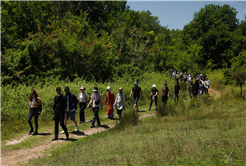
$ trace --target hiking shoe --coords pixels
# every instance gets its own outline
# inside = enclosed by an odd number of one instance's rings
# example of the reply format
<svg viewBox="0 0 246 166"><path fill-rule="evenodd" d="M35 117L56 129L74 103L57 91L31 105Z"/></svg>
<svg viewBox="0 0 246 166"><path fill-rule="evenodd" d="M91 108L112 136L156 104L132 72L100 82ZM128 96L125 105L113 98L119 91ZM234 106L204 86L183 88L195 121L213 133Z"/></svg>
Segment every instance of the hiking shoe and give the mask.
<svg viewBox="0 0 246 166"><path fill-rule="evenodd" d="M35 131L33 130L31 130L27 133L30 134Z"/></svg>
<svg viewBox="0 0 246 166"><path fill-rule="evenodd" d="M69 139L69 134L67 133L66 135L66 139Z"/></svg>
<svg viewBox="0 0 246 166"><path fill-rule="evenodd" d="M79 121L79 124L83 123L81 122L83 121Z"/></svg>
<svg viewBox="0 0 246 166"><path fill-rule="evenodd" d="M149 107L149 112L151 110Z"/></svg>
<svg viewBox="0 0 246 166"><path fill-rule="evenodd" d="M139 109L137 109L137 112L139 112Z"/></svg>
<svg viewBox="0 0 246 166"><path fill-rule="evenodd" d="M38 132L36 131L32 134L34 135L38 135Z"/></svg>
<svg viewBox="0 0 246 166"><path fill-rule="evenodd" d="M92 125L89 127L93 128L96 126Z"/></svg>
<svg viewBox="0 0 246 166"><path fill-rule="evenodd" d="M58 137L55 137L51 140L53 141L58 140Z"/></svg>
<svg viewBox="0 0 246 166"><path fill-rule="evenodd" d="M76 133L78 131L78 127L76 127L75 129Z"/></svg>
<svg viewBox="0 0 246 166"><path fill-rule="evenodd" d="M61 133L62 135L64 133L64 129Z"/></svg>

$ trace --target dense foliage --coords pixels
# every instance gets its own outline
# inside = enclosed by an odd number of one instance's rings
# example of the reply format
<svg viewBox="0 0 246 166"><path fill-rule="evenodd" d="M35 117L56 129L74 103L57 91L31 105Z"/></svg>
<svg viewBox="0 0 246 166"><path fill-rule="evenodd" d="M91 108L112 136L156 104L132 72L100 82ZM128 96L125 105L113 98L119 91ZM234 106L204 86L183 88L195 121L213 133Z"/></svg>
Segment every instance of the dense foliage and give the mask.
<svg viewBox="0 0 246 166"><path fill-rule="evenodd" d="M31 1L23 2L13 1L9 2L5 1L1 3L1 34L2 38L1 47L1 68L2 84L8 84L12 82L26 83L32 80L40 81L47 76L55 75L62 79L68 78L72 80L78 77L88 80L94 79L103 81L112 80L113 75L118 75L120 77L127 74L133 77L140 75L144 72L163 71L172 68L179 70L191 71L195 72L205 69L230 68L232 64L232 59L238 56L245 51L246 45L246 20L240 22L236 17L237 11L233 8L227 5L207 5L198 12L194 14L194 18L181 30L171 30L166 27L161 26L157 17L153 16L150 11L144 11L140 12L132 10L126 5L126 1L63 1L59 2L55 1Z"/></svg>

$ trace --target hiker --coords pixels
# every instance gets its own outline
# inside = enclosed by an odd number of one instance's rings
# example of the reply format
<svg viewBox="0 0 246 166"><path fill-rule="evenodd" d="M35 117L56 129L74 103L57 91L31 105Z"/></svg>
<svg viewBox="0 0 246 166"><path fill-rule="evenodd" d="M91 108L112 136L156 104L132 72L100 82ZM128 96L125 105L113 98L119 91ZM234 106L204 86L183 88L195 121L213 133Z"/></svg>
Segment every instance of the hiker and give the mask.
<svg viewBox="0 0 246 166"><path fill-rule="evenodd" d="M69 120L69 118L74 122L75 126L75 130L77 133L78 129L78 126L76 121L75 118L76 111L78 102L79 102L75 95L72 93L70 93L69 87L65 87L64 91L66 92L65 97L64 95L65 101L65 107L67 110L67 115L65 119L65 127L67 124L67 120ZM63 131L60 133L64 133L64 129Z"/></svg>
<svg viewBox="0 0 246 166"><path fill-rule="evenodd" d="M153 88L151 92L151 99L149 111L151 110L151 108L153 101L155 101L156 107L156 111L157 109L157 98L158 90L156 89L156 85L155 84L152 86Z"/></svg>
<svg viewBox="0 0 246 166"><path fill-rule="evenodd" d="M86 92L85 94L85 90L86 90L84 86L81 86L80 91L81 89L81 94L80 92L78 96L80 111L80 119L79 124L84 123L85 123L85 118L84 111L86 107L86 104L88 104L88 97Z"/></svg>
<svg viewBox="0 0 246 166"><path fill-rule="evenodd" d="M190 84L190 82L191 82L193 77L191 72L188 76L188 84Z"/></svg>
<svg viewBox="0 0 246 166"><path fill-rule="evenodd" d="M29 98L29 113L28 122L31 129L28 133L31 134L33 131L34 133L33 135L37 135L38 133L38 117L40 113L40 109L39 106L43 104L42 103L41 99L35 90L31 90L31 92ZM34 115L35 119L35 132L34 131L31 120Z"/></svg>
<svg viewBox="0 0 246 166"><path fill-rule="evenodd" d="M184 83L185 82L187 81L187 76L186 71L183 76Z"/></svg>
<svg viewBox="0 0 246 166"><path fill-rule="evenodd" d="M208 91L210 82L208 79L208 77L206 77L204 84L204 89L205 95L208 95Z"/></svg>
<svg viewBox="0 0 246 166"><path fill-rule="evenodd" d="M188 90L186 91L189 91L190 99L191 100L192 100L193 94L193 83L192 79L189 83Z"/></svg>
<svg viewBox="0 0 246 166"><path fill-rule="evenodd" d="M179 83L179 72L176 73L175 81L178 81Z"/></svg>
<svg viewBox="0 0 246 166"><path fill-rule="evenodd" d="M199 97L200 99L203 92L204 86L204 85L201 79L199 82L199 89L198 94L199 92Z"/></svg>
<svg viewBox="0 0 246 166"><path fill-rule="evenodd" d="M184 73L183 72L181 69L180 75L179 78L180 76L180 80L182 83Z"/></svg>
<svg viewBox="0 0 246 166"><path fill-rule="evenodd" d="M179 82L177 81L175 86L174 87L174 94L173 92L174 96L174 99L175 103L179 101L178 100L180 95L180 89ZM177 100L177 101L176 102L176 100Z"/></svg>
<svg viewBox="0 0 246 166"><path fill-rule="evenodd" d="M87 106L88 109L90 105L93 101L93 109L94 115L91 127L92 128L96 126L94 125L96 120L97 120L97 126L101 127L100 120L98 114L100 107L101 104L101 110L103 110L102 96L101 95L98 91L98 88L96 87L94 87L93 92L94 92L91 96L91 100Z"/></svg>
<svg viewBox="0 0 246 166"><path fill-rule="evenodd" d="M64 118L66 118L67 114L67 109L65 107L66 100L62 93L61 94L61 89L62 88L58 87L56 89L57 94L54 99L53 114L53 119L55 122L55 137L51 140L53 141L58 140L59 124L60 121L60 125L65 133L68 140L69 136L69 135L67 131L67 128L64 123Z"/></svg>
<svg viewBox="0 0 246 166"><path fill-rule="evenodd" d="M118 91L118 95L117 93L114 104L114 110L115 108L117 109L117 113L119 117L119 121L121 119L121 115L123 110L125 110L125 105L126 107L125 100L125 95L123 93L123 89L120 87Z"/></svg>
<svg viewBox="0 0 246 166"><path fill-rule="evenodd" d="M106 90L107 90L106 97L104 102L104 106L107 102L107 109L105 114L108 115L108 118L112 118L114 117L113 106L115 101L114 94L111 90L110 86L108 86Z"/></svg>
<svg viewBox="0 0 246 166"><path fill-rule="evenodd" d="M193 86L193 90L194 98L196 98L198 94L199 86L199 80L196 79L194 85Z"/></svg>
<svg viewBox="0 0 246 166"><path fill-rule="evenodd" d="M141 89L138 85L138 82L135 82L134 85L136 86L133 87L131 92L129 96L131 98L132 93L134 93L134 104L135 102L133 110L134 112L136 107L138 112L139 111L138 106L138 101L140 97L140 92L142 97L140 98L143 99L143 95Z"/></svg>
<svg viewBox="0 0 246 166"><path fill-rule="evenodd" d="M162 93L161 94L162 98L162 102L165 104L166 104L169 96L169 87L168 89L167 84L165 81L164 86L162 89Z"/></svg>

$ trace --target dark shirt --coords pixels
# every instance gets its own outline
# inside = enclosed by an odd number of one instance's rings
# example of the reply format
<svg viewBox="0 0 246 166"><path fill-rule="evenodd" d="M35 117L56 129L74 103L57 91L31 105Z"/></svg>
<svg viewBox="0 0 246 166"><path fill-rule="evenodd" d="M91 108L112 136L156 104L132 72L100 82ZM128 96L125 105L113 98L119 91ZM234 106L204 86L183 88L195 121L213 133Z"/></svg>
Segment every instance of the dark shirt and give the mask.
<svg viewBox="0 0 246 166"><path fill-rule="evenodd" d="M166 96L167 97L169 90L169 88L164 86L162 89L162 93L161 94L162 96Z"/></svg>
<svg viewBox="0 0 246 166"><path fill-rule="evenodd" d="M177 95L179 94L180 86L179 85L175 85L174 88L175 91L174 94Z"/></svg>
<svg viewBox="0 0 246 166"><path fill-rule="evenodd" d="M135 85L132 89L132 90L134 94L134 98L138 96L140 96L140 94L141 88L139 86L135 87Z"/></svg>
<svg viewBox="0 0 246 166"><path fill-rule="evenodd" d="M54 110L56 115L64 116L65 112L65 99L62 93L59 97L58 94L56 97L55 95L54 101L54 105L53 110Z"/></svg>
<svg viewBox="0 0 246 166"><path fill-rule="evenodd" d="M152 95L150 96L157 95L155 94L159 91L156 89L152 89Z"/></svg>
<svg viewBox="0 0 246 166"><path fill-rule="evenodd" d="M77 105L79 101L78 100L74 94L69 92L69 94L68 95L64 95L65 101L65 107L67 110L67 96L69 96L69 110L67 111L70 111L74 109L75 107L75 111L77 109Z"/></svg>
<svg viewBox="0 0 246 166"><path fill-rule="evenodd" d="M194 83L193 88L194 95L195 94L197 94L199 89L199 84L198 83Z"/></svg>

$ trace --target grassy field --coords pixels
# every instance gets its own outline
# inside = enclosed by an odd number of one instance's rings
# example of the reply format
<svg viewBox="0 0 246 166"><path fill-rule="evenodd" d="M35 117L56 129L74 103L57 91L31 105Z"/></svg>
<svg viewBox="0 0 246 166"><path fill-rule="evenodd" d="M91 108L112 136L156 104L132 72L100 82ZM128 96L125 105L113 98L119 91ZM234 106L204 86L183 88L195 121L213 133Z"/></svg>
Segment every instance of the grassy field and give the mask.
<svg viewBox="0 0 246 166"><path fill-rule="evenodd" d="M239 88L230 85L221 87L217 84L211 87L220 90L221 97L209 97L205 96L201 99L189 100L183 100L188 97L185 85L182 85L182 93L178 104L175 104L171 98L170 99L167 106L160 105L155 116L146 117L140 120L136 118L140 116L135 114L128 109L123 117L122 121L113 129L86 137L74 142L69 142L65 145L60 147L56 147L48 151L49 156L41 159L30 160L27 165L246 165L246 146L245 142L246 138L246 105L245 98L239 96ZM147 99L142 105L148 106ZM171 81L169 84L174 85ZM219 77L213 76L215 78Z"/></svg>

